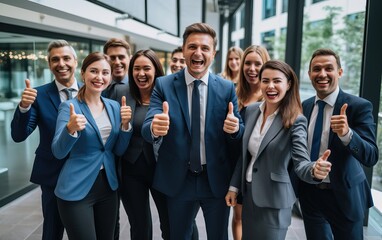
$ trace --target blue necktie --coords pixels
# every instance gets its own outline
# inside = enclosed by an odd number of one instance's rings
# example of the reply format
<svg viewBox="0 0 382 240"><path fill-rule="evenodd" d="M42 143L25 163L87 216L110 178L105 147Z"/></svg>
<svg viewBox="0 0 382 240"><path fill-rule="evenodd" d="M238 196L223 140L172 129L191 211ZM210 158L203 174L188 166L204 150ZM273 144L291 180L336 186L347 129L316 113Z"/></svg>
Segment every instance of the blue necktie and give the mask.
<svg viewBox="0 0 382 240"><path fill-rule="evenodd" d="M190 164L190 170L193 172L197 173L201 171L202 169L201 165L200 150L200 95L199 90L198 88L201 82L201 80L195 80L192 95L192 100L191 123L191 141Z"/></svg>
<svg viewBox="0 0 382 240"><path fill-rule="evenodd" d="M313 137L312 142L311 151L310 158L311 156L311 161L315 161L318 159L320 147L321 139L323 124L323 118L324 108L326 104L324 101L319 100L315 103L318 105L318 112L314 129Z"/></svg>
<svg viewBox="0 0 382 240"><path fill-rule="evenodd" d="M73 97L72 92L76 90L72 88L65 88L61 90L66 94L68 100L72 99Z"/></svg>

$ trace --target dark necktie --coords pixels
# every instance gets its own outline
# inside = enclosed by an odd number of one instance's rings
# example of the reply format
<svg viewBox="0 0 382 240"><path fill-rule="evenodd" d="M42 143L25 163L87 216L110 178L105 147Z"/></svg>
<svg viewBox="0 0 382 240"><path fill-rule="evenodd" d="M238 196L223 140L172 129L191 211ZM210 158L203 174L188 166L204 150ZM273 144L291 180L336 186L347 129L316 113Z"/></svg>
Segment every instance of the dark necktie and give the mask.
<svg viewBox="0 0 382 240"><path fill-rule="evenodd" d="M311 156L311 161L315 161L318 159L320 147L321 139L323 124L323 118L324 108L326 104L324 101L319 100L315 103L318 105L318 112L315 125L314 130L312 141L311 151L310 158Z"/></svg>
<svg viewBox="0 0 382 240"><path fill-rule="evenodd" d="M198 88L201 82L201 80L195 80L192 95L192 100L191 123L191 141L190 164L190 170L193 172L197 173L201 171L202 170L201 166L200 149L200 97L199 90Z"/></svg>
<svg viewBox="0 0 382 240"><path fill-rule="evenodd" d="M61 90L66 94L68 100L72 99L73 97L72 92L76 90L72 88L65 88Z"/></svg>

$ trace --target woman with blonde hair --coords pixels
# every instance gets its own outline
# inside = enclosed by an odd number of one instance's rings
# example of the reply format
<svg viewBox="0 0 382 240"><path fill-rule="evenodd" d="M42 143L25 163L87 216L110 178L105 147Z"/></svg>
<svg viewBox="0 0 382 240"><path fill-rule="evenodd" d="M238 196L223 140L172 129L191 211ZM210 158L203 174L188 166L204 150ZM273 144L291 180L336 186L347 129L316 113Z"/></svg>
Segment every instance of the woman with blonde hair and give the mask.
<svg viewBox="0 0 382 240"><path fill-rule="evenodd" d="M221 74L222 77L226 79L230 80L236 85L239 79L239 73L241 65L240 66L241 59L243 55L243 51L241 48L237 47L233 47L229 48L227 53L225 66L224 70Z"/></svg>
<svg viewBox="0 0 382 240"><path fill-rule="evenodd" d="M248 105L255 102L262 101L263 99L260 88L259 72L264 63L270 60L269 54L265 48L261 46L256 45L252 45L245 49L241 62L240 67L240 71L238 77L237 92L239 109L243 120L244 120L245 110ZM240 193L238 196L238 204L233 207L232 230L234 240L238 240L242 238L242 197ZM240 155L240 148L234 150L232 154L235 159Z"/></svg>

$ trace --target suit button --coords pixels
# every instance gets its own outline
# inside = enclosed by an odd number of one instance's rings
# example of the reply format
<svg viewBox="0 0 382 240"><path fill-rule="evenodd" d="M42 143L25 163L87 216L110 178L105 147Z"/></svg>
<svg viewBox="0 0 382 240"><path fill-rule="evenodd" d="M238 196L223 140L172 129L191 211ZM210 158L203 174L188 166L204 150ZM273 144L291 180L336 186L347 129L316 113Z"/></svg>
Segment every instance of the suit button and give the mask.
<svg viewBox="0 0 382 240"><path fill-rule="evenodd" d="M358 147L354 147L353 150L355 153L358 153Z"/></svg>
<svg viewBox="0 0 382 240"><path fill-rule="evenodd" d="M253 171L255 173L259 170L256 168L254 168Z"/></svg>

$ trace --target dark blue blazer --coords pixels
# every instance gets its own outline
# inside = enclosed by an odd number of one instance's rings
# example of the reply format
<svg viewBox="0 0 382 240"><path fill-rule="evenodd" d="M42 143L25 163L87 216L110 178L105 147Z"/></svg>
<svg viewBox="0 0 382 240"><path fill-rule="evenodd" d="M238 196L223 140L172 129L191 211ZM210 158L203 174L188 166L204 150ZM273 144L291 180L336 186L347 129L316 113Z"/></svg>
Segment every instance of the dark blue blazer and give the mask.
<svg viewBox="0 0 382 240"><path fill-rule="evenodd" d="M155 114L162 113L162 102L167 101L169 105L170 126L168 134L154 143L154 149L156 144L160 144L159 149L153 184L153 187L169 196L175 196L184 184L188 171L191 136L190 127L191 127L187 96L187 88L184 70L182 70L177 73L167 76L161 77L156 80L155 86L151 97L149 110L142 128L142 134L146 141L153 142L150 126ZM233 169L228 150L231 144L239 144L244 130L243 124L238 111L237 100L233 83L218 76L210 73L208 83L208 94L205 124L205 138L206 157L208 178L213 195L218 198L225 196L228 188ZM240 128L238 132L234 134L228 134L223 131L224 121L228 112L229 101L233 103L235 116L239 118L240 122Z"/></svg>
<svg viewBox="0 0 382 240"><path fill-rule="evenodd" d="M55 130L58 112L58 108L61 102L58 89L55 82L53 80L52 82L38 87L36 88L37 92L37 96L29 111L25 113L21 113L18 105L16 108L13 119L11 123L11 136L15 142L23 142L38 126L40 138L39 144L35 152L36 155L31 175L30 181L37 184L55 187L58 176L65 161L58 161L53 155L51 149L51 145Z"/></svg>
<svg viewBox="0 0 382 240"><path fill-rule="evenodd" d="M377 163L379 154L375 139L375 125L372 113L372 104L365 99L348 94L340 90L339 94L334 107L333 115L339 115L341 107L346 103L349 104L346 112L348 123L353 132L353 137L349 144L345 147L336 134L330 130L328 148L332 151L328 161L332 162L332 168L329 175L335 198L345 216L351 220L358 220L363 218L365 210L373 205L370 189L362 166L371 167ZM303 102L303 112L309 121L314 105L315 96ZM302 196L304 191L299 191Z"/></svg>

